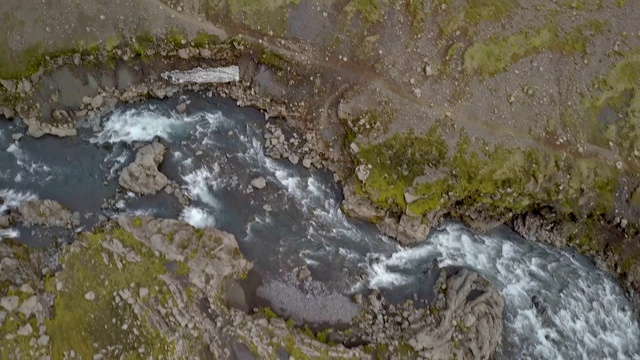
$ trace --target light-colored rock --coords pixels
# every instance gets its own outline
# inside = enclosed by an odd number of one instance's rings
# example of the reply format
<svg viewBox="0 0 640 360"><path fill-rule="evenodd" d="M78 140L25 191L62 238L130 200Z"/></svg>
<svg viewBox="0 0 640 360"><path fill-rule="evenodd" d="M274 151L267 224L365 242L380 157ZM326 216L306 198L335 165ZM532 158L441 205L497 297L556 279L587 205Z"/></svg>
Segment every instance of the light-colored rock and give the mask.
<svg viewBox="0 0 640 360"><path fill-rule="evenodd" d="M17 296L7 296L0 299L0 306L9 312L13 311L18 307L19 303L19 297Z"/></svg>
<svg viewBox="0 0 640 360"><path fill-rule="evenodd" d="M50 337L47 335L43 335L38 338L37 343L40 346L46 346L49 342Z"/></svg>
<svg viewBox="0 0 640 360"><path fill-rule="evenodd" d="M187 104L183 102L183 103L178 104L176 107L176 111L181 114L185 112L187 108Z"/></svg>
<svg viewBox="0 0 640 360"><path fill-rule="evenodd" d="M359 151L359 146L354 142L353 141L350 145L350 149L353 154L357 154Z"/></svg>
<svg viewBox="0 0 640 360"><path fill-rule="evenodd" d="M37 311L37 307L40 305L36 296L31 296L22 303L19 310L22 314L24 314L26 318L28 318Z"/></svg>
<svg viewBox="0 0 640 360"><path fill-rule="evenodd" d="M307 281L311 279L311 273L307 266L304 266L298 271L297 278L299 281L303 282Z"/></svg>
<svg viewBox="0 0 640 360"><path fill-rule="evenodd" d="M188 59L189 57L189 53L186 48L182 48L178 50L178 56L182 59Z"/></svg>
<svg viewBox="0 0 640 360"><path fill-rule="evenodd" d="M149 293L149 292L148 288L143 287L139 289L139 297L141 298L145 298Z"/></svg>
<svg viewBox="0 0 640 360"><path fill-rule="evenodd" d="M103 104L104 100L102 95L98 94L91 100L91 106L95 109L96 109L100 108Z"/></svg>
<svg viewBox="0 0 640 360"><path fill-rule="evenodd" d="M368 178L370 175L370 170L368 165L364 164L363 164L356 167L355 172L358 179L359 180L364 183Z"/></svg>
<svg viewBox="0 0 640 360"><path fill-rule="evenodd" d="M310 169L312 165L312 160L307 157L305 157L302 162L302 163L304 167Z"/></svg>
<svg viewBox="0 0 640 360"><path fill-rule="evenodd" d="M20 336L27 336L33 333L33 329L29 323L26 324L18 329L17 334Z"/></svg>
<svg viewBox="0 0 640 360"><path fill-rule="evenodd" d="M18 141L23 137L23 134L21 133L15 133L11 135L12 140L17 142Z"/></svg>
<svg viewBox="0 0 640 360"><path fill-rule="evenodd" d="M266 187L266 181L264 177L258 177L251 180L251 184L254 188L258 189L262 189Z"/></svg>
<svg viewBox="0 0 640 360"><path fill-rule="evenodd" d="M405 192L404 195L405 200L407 204L411 204L421 198L419 197L414 195L408 192Z"/></svg>
<svg viewBox="0 0 640 360"><path fill-rule="evenodd" d="M28 284L24 284L20 287L20 291L27 294L34 294L34 291L32 287Z"/></svg>
<svg viewBox="0 0 640 360"><path fill-rule="evenodd" d="M300 157L296 154L292 154L294 153L290 154L288 158L290 162L294 165L297 165L299 163Z"/></svg>
<svg viewBox="0 0 640 360"><path fill-rule="evenodd" d="M486 280L480 277L477 273L464 269L443 269L435 284L434 289L437 294L444 289L444 304L439 311L440 320L436 325L426 326L418 331L409 339L408 344L417 351L430 354L432 359L442 360L454 358L463 359L480 359L487 360L494 357L497 348L501 341L503 322L504 301L496 289ZM461 333L457 327L460 322L466 329ZM453 342L452 335L457 332L457 340Z"/></svg>
<svg viewBox="0 0 640 360"><path fill-rule="evenodd" d="M119 184L124 188L139 194L155 194L170 183L168 178L157 169L163 159L165 148L162 144L155 142L141 148L137 153L134 162L132 163L123 170L119 178Z"/></svg>
<svg viewBox="0 0 640 360"><path fill-rule="evenodd" d="M407 214L403 214L400 219L396 239L398 242L404 245L409 245L422 242L426 239L430 231L430 225L424 224L421 217L412 216Z"/></svg>
<svg viewBox="0 0 640 360"><path fill-rule="evenodd" d="M91 105L93 98L88 96L83 96L82 101L83 104L86 105Z"/></svg>
<svg viewBox="0 0 640 360"><path fill-rule="evenodd" d="M92 291L88 291L84 296L87 301L91 301L95 300L95 293Z"/></svg>
<svg viewBox="0 0 640 360"><path fill-rule="evenodd" d="M79 219L73 215L73 213L61 204L52 200L32 200L21 203L18 209L18 220L23 223L26 227L37 225L50 227L54 226L59 227L67 227L79 225Z"/></svg>

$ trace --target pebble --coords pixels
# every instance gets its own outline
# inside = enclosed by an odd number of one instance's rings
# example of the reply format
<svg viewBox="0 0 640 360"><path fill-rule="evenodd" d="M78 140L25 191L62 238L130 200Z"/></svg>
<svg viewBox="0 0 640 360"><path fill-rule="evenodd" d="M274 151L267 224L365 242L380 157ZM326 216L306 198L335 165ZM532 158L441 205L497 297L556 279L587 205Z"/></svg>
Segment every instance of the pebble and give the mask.
<svg viewBox="0 0 640 360"><path fill-rule="evenodd" d="M90 291L88 292L84 295L85 299L89 301L93 301L95 299L95 295L93 291Z"/></svg>

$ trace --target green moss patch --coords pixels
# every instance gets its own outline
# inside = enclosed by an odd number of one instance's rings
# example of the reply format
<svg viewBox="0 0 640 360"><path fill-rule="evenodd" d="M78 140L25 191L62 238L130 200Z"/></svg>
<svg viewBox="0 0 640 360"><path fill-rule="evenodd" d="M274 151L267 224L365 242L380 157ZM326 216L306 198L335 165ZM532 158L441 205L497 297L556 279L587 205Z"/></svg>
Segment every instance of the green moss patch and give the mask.
<svg viewBox="0 0 640 360"><path fill-rule="evenodd" d="M381 21L384 13L384 8L386 5L386 0L350 0L348 4L345 6L344 11L348 12L349 18L355 14L359 14L363 20L369 23L373 24L377 23Z"/></svg>
<svg viewBox="0 0 640 360"><path fill-rule="evenodd" d="M52 359L63 359L65 351L73 350L83 358L90 358L100 350L111 348L113 357L136 358L141 356L139 349L144 348L146 352L144 357L169 358L173 351L173 344L145 321L145 314L136 314L133 307L123 302L116 304L114 293L122 289L129 289L132 283L136 287L145 287L153 291L158 286L163 286L158 277L165 273L164 262L130 234L120 229L114 229L93 234L83 235L78 246L62 259L65 269L57 277L64 285L64 289L58 292L54 302L54 317L47 321L47 331L51 338ZM127 248L135 251L142 261L137 262L129 262L121 258L117 260L109 251L104 249L101 244L109 239L117 239ZM85 296L92 291L94 299L89 301Z"/></svg>
<svg viewBox="0 0 640 360"><path fill-rule="evenodd" d="M588 33L592 34L603 30L603 23L596 21L591 21L562 33L556 26L546 25L534 30L522 30L508 37L494 36L476 43L469 47L464 54L464 65L466 70L476 72L482 76L491 76L507 70L512 64L524 58L546 51L558 52L564 54L585 52L589 38Z"/></svg>

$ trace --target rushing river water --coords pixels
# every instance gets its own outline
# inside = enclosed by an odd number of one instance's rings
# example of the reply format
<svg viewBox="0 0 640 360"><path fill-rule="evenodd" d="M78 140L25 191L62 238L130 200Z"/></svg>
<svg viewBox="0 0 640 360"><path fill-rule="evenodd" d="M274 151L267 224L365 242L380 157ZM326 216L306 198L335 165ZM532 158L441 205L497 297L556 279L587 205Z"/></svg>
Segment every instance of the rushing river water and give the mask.
<svg viewBox="0 0 640 360"><path fill-rule="evenodd" d="M426 244L412 248L402 248L385 238L370 224L346 218L339 208L341 193L329 174L265 157L262 149L264 117L253 109L238 109L232 102L190 94L189 115L178 115L173 110L177 99L167 102L154 102L121 108L104 118L102 132L83 132L75 139L52 138L11 140L11 134L25 131L14 123L0 120L0 195L5 201L0 206L1 213L30 198L54 199L81 213L85 228L100 220L98 214L134 213L183 219L196 227L214 226L235 234L243 251L266 281L277 283L290 279L294 268L307 264L324 294L346 294L368 288L378 289L397 301L427 288L423 272L436 258L441 266L462 266L478 271L496 286L506 301L505 318L506 326L500 358L567 359L640 359L640 328L629 303L619 285L581 256L529 242L502 227L485 236L477 236L458 223L448 223L433 232ZM181 185L192 199L192 204L183 210L173 197L163 193L141 197L117 192L117 177L120 169L134 158L134 145L148 141L158 138L169 147L160 171ZM65 232L53 234L42 229L0 229L0 237L16 237L34 247L49 245L51 236L65 238ZM535 294L549 307L546 315L540 315L531 303ZM261 175L267 180L267 188L260 190L251 189L250 180ZM105 206L108 198L115 199L116 206Z"/></svg>

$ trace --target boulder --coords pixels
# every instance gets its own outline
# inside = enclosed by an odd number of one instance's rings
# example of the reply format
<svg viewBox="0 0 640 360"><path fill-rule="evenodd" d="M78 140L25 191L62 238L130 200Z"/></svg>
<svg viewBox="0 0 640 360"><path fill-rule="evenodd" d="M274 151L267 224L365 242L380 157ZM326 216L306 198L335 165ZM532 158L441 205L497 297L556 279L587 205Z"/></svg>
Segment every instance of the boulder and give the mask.
<svg viewBox="0 0 640 360"><path fill-rule="evenodd" d="M39 310L38 307L42 308L41 307L36 296L31 296L23 302L19 309L20 312L27 318L28 318L33 314L34 314Z"/></svg>
<svg viewBox="0 0 640 360"><path fill-rule="evenodd" d="M368 165L363 164L358 166L357 165L355 172L358 179L359 180L364 183L368 178L370 175L370 169Z"/></svg>
<svg viewBox="0 0 640 360"><path fill-rule="evenodd" d="M17 296L7 296L0 299L0 306L9 312L13 311L18 307L19 303L19 297Z"/></svg>
<svg viewBox="0 0 640 360"><path fill-rule="evenodd" d="M298 271L297 278L300 282L304 282L310 280L311 278L311 273L307 266L304 266Z"/></svg>
<svg viewBox="0 0 640 360"><path fill-rule="evenodd" d="M141 148L137 153L134 162L132 163L123 170L119 178L119 185L126 189L142 195L156 193L169 184L168 178L157 169L163 159L165 148L162 144L155 142Z"/></svg>
<svg viewBox="0 0 640 360"><path fill-rule="evenodd" d="M430 326L426 326L415 333L407 343L417 351L430 354L432 359L491 359L495 357L496 350L501 341L503 326L503 319L504 301L496 289L485 279L474 272L464 269L447 268L442 270L434 287L435 293L445 291L445 303L439 312L440 321ZM453 340L453 333L457 333L458 341Z"/></svg>
<svg viewBox="0 0 640 360"><path fill-rule="evenodd" d="M251 180L251 184L254 188L258 189L262 189L266 187L266 181L264 177L258 177Z"/></svg>
<svg viewBox="0 0 640 360"><path fill-rule="evenodd" d="M27 323L27 324L23 326L18 329L17 334L21 336L27 336L33 333L33 329L31 325Z"/></svg>
<svg viewBox="0 0 640 360"><path fill-rule="evenodd" d="M412 216L406 213L401 216L397 232L396 240L403 245L409 245L419 243L425 241L430 231L430 228L428 224L423 223L421 216Z"/></svg>
<svg viewBox="0 0 640 360"><path fill-rule="evenodd" d="M181 103L176 106L176 111L181 114L185 112L187 108L187 104L185 103Z"/></svg>
<svg viewBox="0 0 640 360"><path fill-rule="evenodd" d="M95 109L100 108L103 104L104 99L103 99L102 95L97 94L91 101L91 106Z"/></svg>
<svg viewBox="0 0 640 360"><path fill-rule="evenodd" d="M407 204L411 204L421 198L408 192L405 192L404 195L405 200Z"/></svg>

